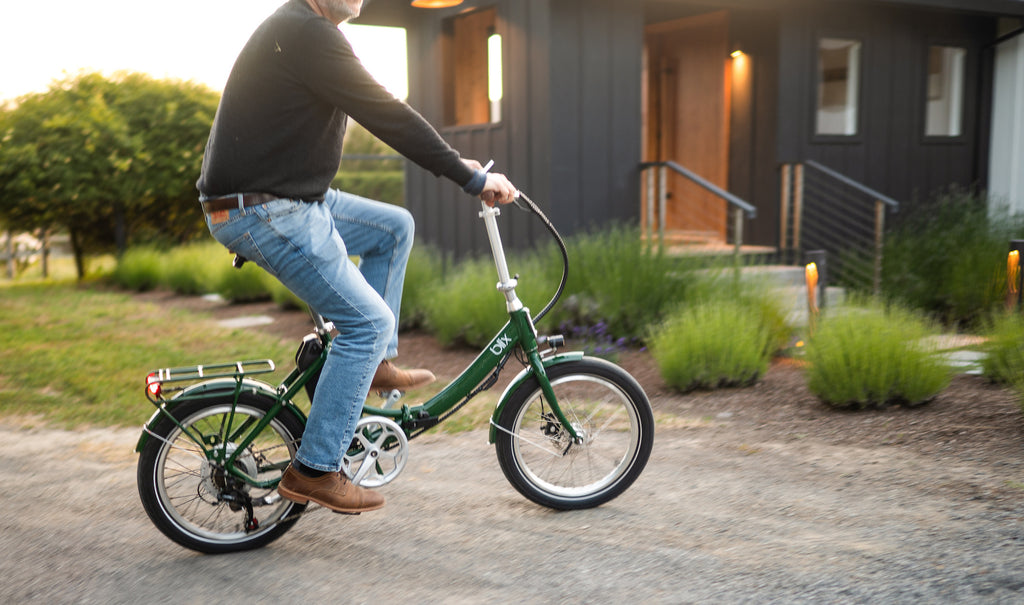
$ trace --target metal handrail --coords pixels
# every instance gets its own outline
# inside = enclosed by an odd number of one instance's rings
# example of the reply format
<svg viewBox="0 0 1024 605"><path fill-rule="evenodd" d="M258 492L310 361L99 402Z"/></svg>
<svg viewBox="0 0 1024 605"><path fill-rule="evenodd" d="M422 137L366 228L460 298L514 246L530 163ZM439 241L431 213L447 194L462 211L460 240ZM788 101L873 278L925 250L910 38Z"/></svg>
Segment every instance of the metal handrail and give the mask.
<svg viewBox="0 0 1024 605"><path fill-rule="evenodd" d="M663 162L645 162L640 165L641 170L656 167L667 167L679 174L689 179L709 191L720 197L735 207L741 210L746 214L748 218L755 218L757 211L755 207L737 196L721 188L686 168L672 161L665 161Z"/></svg>
<svg viewBox="0 0 1024 605"><path fill-rule="evenodd" d="M871 259L873 267L871 278L871 286L874 293L880 293L886 210L897 212L900 205L898 201L821 164L813 160L805 160L801 163L781 165L782 194L780 208L780 248L792 252L804 250L805 215L808 206L805 197L809 196L805 180L805 167L811 168L839 184L873 201L874 207L873 212L867 213L870 218L862 222L869 230L870 238L867 245L858 246L842 233L838 232L835 224L825 228L836 232L824 235L835 252L835 246L843 246L842 252L848 254L853 250ZM820 232L817 237L819 244L823 236Z"/></svg>
<svg viewBox="0 0 1024 605"><path fill-rule="evenodd" d="M727 202L736 211L733 232L735 254L739 255L742 245L743 215L751 219L756 217L757 212L756 207L735 195L727 191L688 169L672 161L646 162L640 164L641 173L650 168L658 168L659 176L658 196L659 214L658 222L659 232L659 240L664 242L667 200L667 181L666 168L686 178ZM652 229L655 193L654 172L648 175L647 192L647 214L648 236L653 237Z"/></svg>
<svg viewBox="0 0 1024 605"><path fill-rule="evenodd" d="M842 183L859 191L866 195L884 203L893 209L893 211L898 211L899 206L899 202L889 197L823 165L813 160L805 160L803 163L837 180Z"/></svg>

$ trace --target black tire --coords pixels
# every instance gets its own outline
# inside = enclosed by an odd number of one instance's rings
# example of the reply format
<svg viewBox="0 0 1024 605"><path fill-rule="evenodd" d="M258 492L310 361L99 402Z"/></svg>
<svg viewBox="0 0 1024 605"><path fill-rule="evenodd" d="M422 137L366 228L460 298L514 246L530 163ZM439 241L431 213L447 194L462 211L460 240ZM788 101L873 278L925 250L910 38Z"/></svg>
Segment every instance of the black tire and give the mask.
<svg viewBox="0 0 1024 605"><path fill-rule="evenodd" d="M529 378L512 393L499 418L495 447L501 469L514 488L531 501L557 510L570 510L596 507L617 497L631 485L644 469L652 450L654 434L654 418L648 398L638 383L626 372L614 364L594 357L554 365L546 370L560 408L583 440L583 444L572 444L568 433L551 413L535 377Z"/></svg>
<svg viewBox="0 0 1024 605"><path fill-rule="evenodd" d="M296 415L284 408L235 462L262 481L275 481L273 489L258 488L226 474L216 461L210 461L200 448L169 418L161 416L140 454L137 477L138 489L145 510L158 529L172 540L185 547L208 554L226 553L262 547L281 536L292 527L305 507L280 498L276 491L276 482L298 448L304 426ZM182 426L203 436L208 448L220 447L229 452L248 435L257 420L264 418L274 402L269 397L252 393L241 393L237 406L232 406L233 393L182 403L170 412ZM239 504L239 498L250 498L258 525L255 529L245 530L246 507ZM226 437L222 434L229 415L234 434ZM234 501L222 498L223 494L234 495Z"/></svg>

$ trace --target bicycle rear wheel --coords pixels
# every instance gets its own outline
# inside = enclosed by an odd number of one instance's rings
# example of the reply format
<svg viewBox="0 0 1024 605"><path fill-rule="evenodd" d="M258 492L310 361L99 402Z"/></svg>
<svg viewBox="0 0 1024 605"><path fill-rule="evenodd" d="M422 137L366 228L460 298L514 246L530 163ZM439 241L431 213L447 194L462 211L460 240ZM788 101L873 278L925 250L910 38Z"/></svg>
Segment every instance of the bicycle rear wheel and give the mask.
<svg viewBox="0 0 1024 605"><path fill-rule="evenodd" d="M614 364L596 358L585 358L552 366L546 371L559 405L581 440L575 442L552 412L535 377L528 378L510 397L499 418L495 446L500 466L507 479L522 495L539 504L561 510L592 508L617 497L633 483L645 467L653 447L654 421L649 401L639 384L626 372Z"/></svg>
<svg viewBox="0 0 1024 605"><path fill-rule="evenodd" d="M137 477L139 493L146 512L160 531L182 546L205 553L224 553L262 547L284 534L295 522L305 507L281 498L275 488L259 488L226 471L221 461L237 451L237 445L250 436L274 403L269 397L243 392L235 406L232 393L180 404L170 411L181 427L165 416L157 423L140 455ZM249 446L237 456L235 465L246 474L262 482L279 480L298 448L304 426L298 417L285 408L274 417ZM203 440L210 457L183 430Z"/></svg>

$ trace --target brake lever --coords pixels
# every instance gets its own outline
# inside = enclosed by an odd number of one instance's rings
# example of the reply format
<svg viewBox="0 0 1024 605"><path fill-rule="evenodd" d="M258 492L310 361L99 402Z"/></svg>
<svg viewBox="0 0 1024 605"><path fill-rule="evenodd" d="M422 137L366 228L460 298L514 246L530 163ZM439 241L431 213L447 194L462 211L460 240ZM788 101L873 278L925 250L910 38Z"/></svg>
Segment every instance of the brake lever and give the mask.
<svg viewBox="0 0 1024 605"><path fill-rule="evenodd" d="M527 205L520 192L516 191L512 203L521 210L527 212L532 212L532 209Z"/></svg>

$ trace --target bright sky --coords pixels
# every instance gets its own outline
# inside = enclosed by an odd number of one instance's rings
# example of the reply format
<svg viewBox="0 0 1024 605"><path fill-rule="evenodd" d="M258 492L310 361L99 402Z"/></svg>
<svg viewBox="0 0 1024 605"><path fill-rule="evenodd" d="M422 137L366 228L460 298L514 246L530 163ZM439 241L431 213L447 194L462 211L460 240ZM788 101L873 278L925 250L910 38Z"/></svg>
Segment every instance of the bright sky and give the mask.
<svg viewBox="0 0 1024 605"><path fill-rule="evenodd" d="M253 29L286 0L179 0L167 3L123 0L0 0L0 102L31 92L46 90L52 81L84 71L99 71L108 75L120 70L144 72L159 78L174 78L201 82L218 91L222 89L235 58ZM405 39L403 30L344 24L343 29L366 66L392 93L402 98L407 97Z"/></svg>

